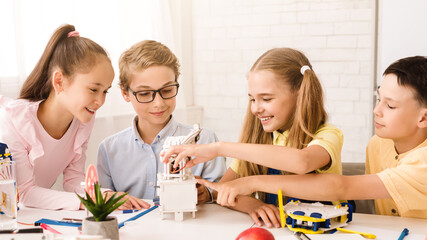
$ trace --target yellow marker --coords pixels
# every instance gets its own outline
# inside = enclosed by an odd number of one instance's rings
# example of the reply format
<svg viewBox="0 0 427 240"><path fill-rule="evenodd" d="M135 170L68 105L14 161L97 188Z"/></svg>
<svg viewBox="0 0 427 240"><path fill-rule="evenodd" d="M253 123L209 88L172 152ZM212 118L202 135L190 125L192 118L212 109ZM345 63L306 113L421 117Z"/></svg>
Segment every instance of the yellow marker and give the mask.
<svg viewBox="0 0 427 240"><path fill-rule="evenodd" d="M286 219L283 207L283 197L281 189L279 189L278 192L278 198L279 208L281 220L281 225L283 229L286 225Z"/></svg>
<svg viewBox="0 0 427 240"><path fill-rule="evenodd" d="M362 232L360 232L352 230L341 228L336 228L336 230L344 232L349 233L359 234L370 239L375 239L376 237L376 235L368 233Z"/></svg>

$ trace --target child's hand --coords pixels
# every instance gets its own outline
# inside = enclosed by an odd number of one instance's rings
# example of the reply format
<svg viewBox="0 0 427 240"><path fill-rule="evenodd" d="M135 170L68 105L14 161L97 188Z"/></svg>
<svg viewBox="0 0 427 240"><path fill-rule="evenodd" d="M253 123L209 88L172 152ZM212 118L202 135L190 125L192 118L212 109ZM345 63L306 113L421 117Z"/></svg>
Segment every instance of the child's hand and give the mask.
<svg viewBox="0 0 427 240"><path fill-rule="evenodd" d="M218 157L217 145L215 142L210 144L198 144L178 145L172 146L165 151L160 154L163 163L169 163L169 158L175 155L175 159L174 168L178 167L179 162L188 157L195 157L186 163L186 168L190 168L200 163L206 162Z"/></svg>
<svg viewBox="0 0 427 240"><path fill-rule="evenodd" d="M257 201L253 207L248 213L254 222L256 224L259 226L263 226L262 221L269 228L273 226L277 228L280 228L281 224L280 223L280 213L277 207L271 204L266 204L258 200Z"/></svg>
<svg viewBox="0 0 427 240"><path fill-rule="evenodd" d="M218 193L216 201L219 204L225 206L236 206L236 197L239 195L248 195L254 192L252 188L250 183L248 183L249 177L246 178L239 178L231 181L220 183L214 183L204 179L196 179L198 183L202 184L209 188L216 190Z"/></svg>
<svg viewBox="0 0 427 240"><path fill-rule="evenodd" d="M201 184L197 183L196 185L198 194L198 200L197 205L198 205L202 204L211 200L211 195L207 187ZM201 179L201 177L199 176L193 176L197 179Z"/></svg>
<svg viewBox="0 0 427 240"><path fill-rule="evenodd" d="M141 210L142 208L146 209L150 208L150 204L140 199L135 197L128 194L123 199L123 200L127 200L124 204L120 206L117 210L121 210L134 209ZM106 192L108 199L116 192L111 191L107 191L108 192ZM117 192L117 197L125 193L123 192Z"/></svg>

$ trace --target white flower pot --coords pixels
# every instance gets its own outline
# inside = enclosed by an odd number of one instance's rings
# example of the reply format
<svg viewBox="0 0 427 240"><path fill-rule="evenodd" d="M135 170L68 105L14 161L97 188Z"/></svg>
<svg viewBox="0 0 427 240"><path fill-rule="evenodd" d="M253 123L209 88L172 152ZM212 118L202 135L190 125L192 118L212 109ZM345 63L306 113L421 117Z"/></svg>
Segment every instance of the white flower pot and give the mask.
<svg viewBox="0 0 427 240"><path fill-rule="evenodd" d="M82 227L82 234L89 235L101 235L105 238L107 238L113 240L119 240L119 235L118 222L116 217L109 216L105 221L95 221L93 217L88 217L83 220Z"/></svg>

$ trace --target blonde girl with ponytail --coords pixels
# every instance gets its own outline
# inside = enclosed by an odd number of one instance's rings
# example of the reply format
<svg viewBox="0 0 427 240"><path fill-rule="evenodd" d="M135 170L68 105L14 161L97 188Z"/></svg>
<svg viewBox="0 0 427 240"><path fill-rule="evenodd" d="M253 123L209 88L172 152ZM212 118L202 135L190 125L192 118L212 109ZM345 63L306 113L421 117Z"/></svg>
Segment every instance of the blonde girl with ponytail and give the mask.
<svg viewBox="0 0 427 240"><path fill-rule="evenodd" d="M276 48L268 51L257 59L248 74L248 90L249 102L239 143L219 142L205 145L175 146L163 154L165 161L173 154L177 154L177 162L186 157L194 157L187 163L187 167L212 159L218 156L225 156L235 158L220 182L225 182L244 177L255 175L300 174L315 172L323 172L341 174L341 150L343 142L343 134L339 129L327 123L327 114L324 108L322 86L309 61L305 55L297 50L289 48ZM236 204L232 208L249 214L255 223L261 226L263 222L266 226L280 227L279 212L275 205L276 195L260 193L249 196L238 196Z"/></svg>

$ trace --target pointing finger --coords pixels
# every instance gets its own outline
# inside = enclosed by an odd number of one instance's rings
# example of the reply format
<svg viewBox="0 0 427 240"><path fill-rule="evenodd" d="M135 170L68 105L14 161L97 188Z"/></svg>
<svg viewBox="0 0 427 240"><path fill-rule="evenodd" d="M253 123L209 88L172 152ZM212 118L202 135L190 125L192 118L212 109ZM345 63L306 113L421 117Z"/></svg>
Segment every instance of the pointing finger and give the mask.
<svg viewBox="0 0 427 240"><path fill-rule="evenodd" d="M202 184L207 187L215 190L218 191L217 183L214 183L209 181L205 179L196 179L197 182L201 184Z"/></svg>

